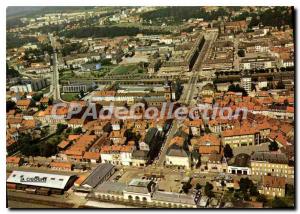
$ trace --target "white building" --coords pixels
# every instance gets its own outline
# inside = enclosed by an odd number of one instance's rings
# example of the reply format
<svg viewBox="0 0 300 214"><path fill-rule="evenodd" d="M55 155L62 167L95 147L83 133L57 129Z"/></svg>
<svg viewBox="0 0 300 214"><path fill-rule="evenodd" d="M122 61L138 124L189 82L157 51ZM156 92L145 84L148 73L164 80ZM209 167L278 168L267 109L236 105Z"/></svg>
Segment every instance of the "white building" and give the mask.
<svg viewBox="0 0 300 214"><path fill-rule="evenodd" d="M150 180L137 179L133 179L129 184L123 191L124 199L129 200L145 202L152 202L152 197L153 193L155 190L156 183Z"/></svg>
<svg viewBox="0 0 300 214"><path fill-rule="evenodd" d="M110 163L116 165L132 166L132 154L135 149L135 147L133 146L105 146L102 148L101 155L101 162L104 163Z"/></svg>
<svg viewBox="0 0 300 214"><path fill-rule="evenodd" d="M245 89L248 94L251 92L251 83L252 83L251 81L251 77L242 77L241 80L241 86Z"/></svg>
<svg viewBox="0 0 300 214"><path fill-rule="evenodd" d="M22 85L17 85L10 87L10 91L13 91L17 93L18 92L24 92L28 93L33 91L31 85L32 84L26 84Z"/></svg>
<svg viewBox="0 0 300 214"><path fill-rule="evenodd" d="M190 158L186 151L185 151L182 149L170 149L167 154L166 156L166 160L165 165L168 166L173 166L182 168L187 169L189 169L191 165L190 160Z"/></svg>

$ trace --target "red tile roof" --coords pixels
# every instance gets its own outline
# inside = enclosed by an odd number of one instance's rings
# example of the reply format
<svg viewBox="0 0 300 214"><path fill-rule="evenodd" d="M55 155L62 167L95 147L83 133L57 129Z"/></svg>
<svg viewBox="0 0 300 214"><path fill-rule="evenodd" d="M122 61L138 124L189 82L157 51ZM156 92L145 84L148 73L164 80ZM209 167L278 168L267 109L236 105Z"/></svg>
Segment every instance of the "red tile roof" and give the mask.
<svg viewBox="0 0 300 214"><path fill-rule="evenodd" d="M62 149L64 149L71 143L68 141L62 140L64 141L62 141L56 146Z"/></svg>
<svg viewBox="0 0 300 214"><path fill-rule="evenodd" d="M74 164L67 162L51 162L50 165L50 167L61 168L67 168L71 170L72 169L72 165Z"/></svg>
<svg viewBox="0 0 300 214"><path fill-rule="evenodd" d="M14 156L10 156L6 158L6 163L8 164L12 164L10 163L15 164L19 164L21 160L21 158L19 157Z"/></svg>
<svg viewBox="0 0 300 214"><path fill-rule="evenodd" d="M286 178L284 177L267 176L266 176L263 176L263 186L267 187L278 188L285 188L286 180Z"/></svg>
<svg viewBox="0 0 300 214"><path fill-rule="evenodd" d="M91 159L95 160L99 160L100 156L100 153L98 152L85 152L83 158L86 159L93 160Z"/></svg>

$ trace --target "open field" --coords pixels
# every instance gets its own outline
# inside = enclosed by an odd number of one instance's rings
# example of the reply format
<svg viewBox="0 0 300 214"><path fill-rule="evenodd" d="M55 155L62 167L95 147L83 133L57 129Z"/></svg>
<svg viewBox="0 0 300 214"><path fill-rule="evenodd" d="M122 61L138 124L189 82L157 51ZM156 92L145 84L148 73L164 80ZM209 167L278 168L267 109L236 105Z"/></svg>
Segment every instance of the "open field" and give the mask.
<svg viewBox="0 0 300 214"><path fill-rule="evenodd" d="M129 64L127 65L121 65L112 70L110 74L113 74L122 75L136 73L144 73L144 70L139 66L136 64Z"/></svg>

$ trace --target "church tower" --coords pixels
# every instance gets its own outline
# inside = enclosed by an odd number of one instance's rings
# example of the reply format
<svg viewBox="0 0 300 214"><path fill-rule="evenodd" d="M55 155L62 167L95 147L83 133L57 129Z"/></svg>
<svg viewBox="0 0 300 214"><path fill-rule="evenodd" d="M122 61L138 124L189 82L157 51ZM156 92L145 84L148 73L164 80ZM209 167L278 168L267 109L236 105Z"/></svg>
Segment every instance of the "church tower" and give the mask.
<svg viewBox="0 0 300 214"><path fill-rule="evenodd" d="M172 95L171 84L170 80L169 82L167 78L164 85L164 96L167 102L171 102L172 100Z"/></svg>

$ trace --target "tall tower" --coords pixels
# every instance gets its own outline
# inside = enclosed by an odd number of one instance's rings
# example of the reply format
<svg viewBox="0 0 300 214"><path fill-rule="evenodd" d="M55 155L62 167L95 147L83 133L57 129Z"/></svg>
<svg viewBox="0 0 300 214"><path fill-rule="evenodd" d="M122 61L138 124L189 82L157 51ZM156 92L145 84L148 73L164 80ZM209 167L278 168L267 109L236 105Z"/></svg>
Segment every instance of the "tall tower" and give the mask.
<svg viewBox="0 0 300 214"><path fill-rule="evenodd" d="M167 78L164 85L164 96L167 102L173 101L172 100L172 95L171 84L170 80L169 82Z"/></svg>

